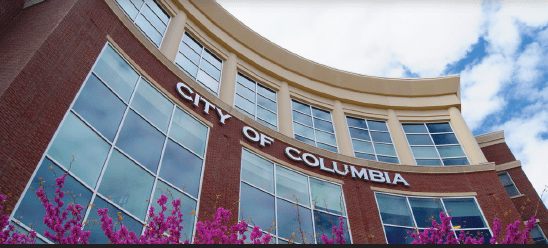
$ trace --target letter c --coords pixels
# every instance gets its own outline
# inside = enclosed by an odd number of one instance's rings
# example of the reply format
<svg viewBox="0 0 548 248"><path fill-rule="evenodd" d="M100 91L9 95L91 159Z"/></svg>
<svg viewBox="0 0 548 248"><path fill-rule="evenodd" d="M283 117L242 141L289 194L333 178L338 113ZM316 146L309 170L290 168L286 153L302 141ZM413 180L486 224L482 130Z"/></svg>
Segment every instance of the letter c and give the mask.
<svg viewBox="0 0 548 248"><path fill-rule="evenodd" d="M300 151L292 147L287 147L285 150L286 157L287 156L292 160L297 161L301 161L303 160L299 157L296 157L291 154L291 150L292 151L298 156L300 153Z"/></svg>
<svg viewBox="0 0 548 248"><path fill-rule="evenodd" d="M192 97L188 95L185 94L182 89L183 87L189 94L193 94L194 93L188 86L181 82L179 82L178 84L177 82L176 89L177 91L180 96L189 101L193 101Z"/></svg>

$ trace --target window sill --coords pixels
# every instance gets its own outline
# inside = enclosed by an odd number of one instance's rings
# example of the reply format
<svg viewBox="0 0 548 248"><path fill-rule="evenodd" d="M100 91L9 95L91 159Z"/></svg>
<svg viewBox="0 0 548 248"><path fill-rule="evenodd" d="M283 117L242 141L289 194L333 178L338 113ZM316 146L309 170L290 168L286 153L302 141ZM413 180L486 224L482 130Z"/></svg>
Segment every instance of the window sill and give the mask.
<svg viewBox="0 0 548 248"><path fill-rule="evenodd" d="M525 196L525 194L522 194L518 195L509 197L512 199L517 198L524 196Z"/></svg>

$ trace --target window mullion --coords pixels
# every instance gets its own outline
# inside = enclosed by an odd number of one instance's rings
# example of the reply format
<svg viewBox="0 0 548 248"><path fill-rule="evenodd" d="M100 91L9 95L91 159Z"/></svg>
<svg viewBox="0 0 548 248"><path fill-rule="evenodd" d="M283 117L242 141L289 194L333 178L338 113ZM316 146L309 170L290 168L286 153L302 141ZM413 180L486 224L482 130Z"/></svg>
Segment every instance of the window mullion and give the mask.
<svg viewBox="0 0 548 248"><path fill-rule="evenodd" d="M108 153L98 178L95 187L92 191L92 195L90 201L90 205L86 211L83 219L86 220L88 217L92 207L91 206L94 202L97 195L98 190L107 167L109 161L120 133L125 121L127 115L130 109L130 105L137 91L139 85L142 80L142 78L139 74L139 78L134 88L127 105L125 111L121 120L117 131L114 138L111 146ZM82 229L86 226L82 226Z"/></svg>

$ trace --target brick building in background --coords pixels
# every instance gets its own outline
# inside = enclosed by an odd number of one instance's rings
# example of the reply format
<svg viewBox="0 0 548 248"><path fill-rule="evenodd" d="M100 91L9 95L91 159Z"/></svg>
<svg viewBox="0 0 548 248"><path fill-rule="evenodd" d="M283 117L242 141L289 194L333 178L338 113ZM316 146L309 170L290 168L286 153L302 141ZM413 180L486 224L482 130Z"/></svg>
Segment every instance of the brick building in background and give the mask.
<svg viewBox="0 0 548 248"><path fill-rule="evenodd" d="M191 238L196 221L210 219L214 206L221 206L233 211L232 221L251 218L264 231L271 231L276 243L285 243L300 226L308 242L322 242L315 238L343 216L348 241L354 243L406 243L407 229L428 227L430 217L444 210L453 217L452 229L490 237L494 218L500 218L503 226L515 220L528 220L535 213L539 220L530 242L547 243L542 230L548 230L548 212L505 142L502 131L473 137L460 113L460 77L452 76L430 79L390 79L358 75L323 66L288 52L248 29L212 0L66 0L26 1L0 2L0 194L12 194L7 203L12 221L18 221L22 229L29 229L31 223L40 234L44 228L42 208L32 189L39 187L39 181L53 182L53 171L70 173L65 186L79 196L75 202L121 213L130 229L141 233L148 208L165 189L184 202L184 236ZM91 243L106 243L99 226L93 226ZM87 207L85 218L98 219L96 209ZM293 242L304 242L298 236Z"/></svg>

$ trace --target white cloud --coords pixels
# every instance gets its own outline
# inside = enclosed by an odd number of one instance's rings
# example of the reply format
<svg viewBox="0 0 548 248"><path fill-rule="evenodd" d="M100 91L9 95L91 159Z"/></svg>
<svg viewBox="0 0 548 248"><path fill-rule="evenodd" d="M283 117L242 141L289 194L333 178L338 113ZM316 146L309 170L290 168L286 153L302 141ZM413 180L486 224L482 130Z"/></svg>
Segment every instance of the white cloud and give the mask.
<svg viewBox="0 0 548 248"><path fill-rule="evenodd" d="M254 30L275 43L306 58L333 67L366 75L404 77L403 69L393 71L393 63L404 65L410 70L424 77L435 77L440 75L448 65L464 57L472 44L476 43L481 32L481 3L477 1L459 2L441 2L427 1L407 3L390 1L386 2L340 1L241 1L217 0L220 4L228 10L237 18Z"/></svg>
<svg viewBox="0 0 548 248"><path fill-rule="evenodd" d="M510 120L501 125L493 127L493 130L505 130L505 140L517 159L522 161L522 167L534 187L540 195L545 185L548 185L548 181L546 181L546 175L548 175L548 166L546 166L546 159L545 155L548 150L548 140L542 139L542 134L548 132L548 104L536 104L523 110L523 115ZM548 200L545 196L545 201Z"/></svg>
<svg viewBox="0 0 548 248"><path fill-rule="evenodd" d="M484 58L482 62L472 67L467 68L461 72L461 88L463 116L471 130L478 128L483 122L488 115L502 110L505 106L506 102L501 92L504 86L510 82L514 66L513 61L499 54L495 54L488 57Z"/></svg>

